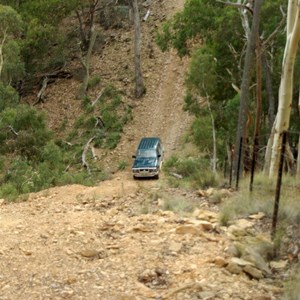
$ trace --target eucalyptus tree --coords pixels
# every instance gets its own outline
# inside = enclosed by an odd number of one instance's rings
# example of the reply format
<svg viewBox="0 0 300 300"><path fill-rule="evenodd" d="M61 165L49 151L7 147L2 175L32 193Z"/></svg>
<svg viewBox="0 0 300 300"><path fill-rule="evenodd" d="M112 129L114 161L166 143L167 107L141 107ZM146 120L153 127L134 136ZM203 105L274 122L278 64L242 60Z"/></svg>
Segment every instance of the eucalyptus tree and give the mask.
<svg viewBox="0 0 300 300"><path fill-rule="evenodd" d="M248 54L248 59L250 52L252 57L247 64L245 59L247 55L247 43L250 39L251 31L257 20L253 18L253 8L251 4L256 3L261 5L262 1L252 1L244 0L234 1L226 0L222 1L198 0L187 0L184 9L164 24L157 37L158 44L164 52L171 47L176 48L180 56L189 55L199 48L210 49L211 57L211 64L215 64L214 70L216 74L213 87L210 91L209 97L215 118L215 124L218 135L225 143L233 144L234 135L243 136L245 131L245 122L252 119L255 112L254 100L261 92L253 87L257 86L255 78L254 50L259 40L261 47L261 55L256 69L261 70L259 64L262 63L263 70L262 77L266 82L262 87L262 104L263 112L261 118L257 120L257 124L261 123L265 133L273 119L274 111L274 104L273 99L277 97L277 92L274 88L279 81L280 65L283 44L282 23L283 18L280 7L284 10L285 0L277 0L264 2L261 11L260 33L258 41L258 32L256 28ZM197 77L199 82L210 81L211 74L204 69L199 68ZM195 105L197 101L189 95L185 98L188 103L187 108L198 112L202 109ZM245 95L249 95L245 109L241 109L238 118L237 113ZM208 96L199 88L193 90L194 97L197 89L198 96L203 97ZM252 124L249 124L249 133L253 131ZM242 77L247 74L248 84ZM197 55L203 55L202 51L197 51ZM249 120L246 116L249 107ZM236 134L238 123L240 128ZM191 65L196 61L192 58Z"/></svg>
<svg viewBox="0 0 300 300"><path fill-rule="evenodd" d="M134 30L135 34L134 41L134 54L135 76L135 96L138 98L142 97L146 90L142 73L141 64L141 32L140 17L138 4L137 0L130 0L129 2L131 6L133 11L134 25Z"/></svg>
<svg viewBox="0 0 300 300"><path fill-rule="evenodd" d="M269 176L272 177L277 174L277 172L279 165L279 159L281 150L283 133L289 129L293 94L293 85L294 67L300 39L300 0L289 0L288 5L288 10L286 32L286 43L282 66L281 80L280 84L279 93L278 109L274 125L273 134L269 139L273 138L273 142L268 144L270 148L272 143L272 150L271 163L269 171Z"/></svg>
<svg viewBox="0 0 300 300"><path fill-rule="evenodd" d="M248 112L249 100L250 89L252 72L256 46L259 35L259 30L261 7L264 0L256 0L254 3L253 14L253 18L251 30L247 42L245 59L242 78L241 87L240 101L239 112L238 124L235 145L235 149L239 151L239 155L236 154L234 157L234 170L236 175L242 170L238 170L242 164L239 164L239 161L243 163L245 152L245 148L241 145L246 143L245 139L247 128L246 128Z"/></svg>
<svg viewBox="0 0 300 300"><path fill-rule="evenodd" d="M0 80L8 85L11 81L17 74L22 73L23 67L20 55L20 37L22 30L22 21L20 16L14 9L9 6L0 5Z"/></svg>
<svg viewBox="0 0 300 300"><path fill-rule="evenodd" d="M63 64L66 57L66 53L71 50L67 45L66 41L68 37L65 32L62 32L61 22L65 17L70 15L76 8L79 0L38 0L26 0L21 1L17 9L21 16L25 24L25 29L23 39L23 48L22 52L26 65L26 71L29 73L33 73L47 68L53 58L55 64ZM54 52L56 56L52 56Z"/></svg>
<svg viewBox="0 0 300 300"><path fill-rule="evenodd" d="M190 110L193 113L199 118L203 118L203 114L207 113L211 121L214 120L214 124L217 135L217 143L212 140L211 145L219 145L218 151L223 157L226 155L225 144L229 143L233 144L233 130L235 130L237 122L236 112L238 108L238 99L236 91L240 85L243 67L242 63L244 40L244 32L240 22L239 12L217 1L208 1L204 0L200 1L191 0L186 2L183 12L179 13L171 20L165 23L157 39L162 50L166 50L171 47L176 48L180 56L188 55L192 54L192 57L189 74L186 81L187 85L186 109ZM211 147L213 153L215 147Z"/></svg>

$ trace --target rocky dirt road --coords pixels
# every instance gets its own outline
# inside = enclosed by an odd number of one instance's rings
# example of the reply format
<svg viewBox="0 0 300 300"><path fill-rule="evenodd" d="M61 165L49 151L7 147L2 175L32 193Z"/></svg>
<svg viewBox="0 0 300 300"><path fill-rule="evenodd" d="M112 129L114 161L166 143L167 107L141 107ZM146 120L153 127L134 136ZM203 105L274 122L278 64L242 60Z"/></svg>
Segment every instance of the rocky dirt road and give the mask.
<svg viewBox="0 0 300 300"><path fill-rule="evenodd" d="M130 174L125 172L118 174L111 180L89 188L77 185L55 188L32 195L26 202L6 204L2 202L0 220L0 300L49 299L75 299L132 300L161 299L179 300L188 299L279 299L280 289L264 280L252 279L244 273L235 276L224 267L222 261L230 261L230 256L226 251L231 239L217 226L217 215L197 209L190 217L162 210L163 202L174 198L186 201L197 201L205 207L205 201L200 199L196 194L163 187L162 181L137 182L132 180ZM206 220L206 229L198 227L200 220Z"/></svg>

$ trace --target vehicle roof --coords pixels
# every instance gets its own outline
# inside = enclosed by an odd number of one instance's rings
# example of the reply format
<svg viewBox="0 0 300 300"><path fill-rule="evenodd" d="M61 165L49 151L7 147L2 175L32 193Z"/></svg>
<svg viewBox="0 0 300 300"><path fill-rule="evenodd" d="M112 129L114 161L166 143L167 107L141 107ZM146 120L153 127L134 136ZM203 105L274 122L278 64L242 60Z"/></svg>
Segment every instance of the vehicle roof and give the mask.
<svg viewBox="0 0 300 300"><path fill-rule="evenodd" d="M160 138L156 137L144 137L146 138L142 138L139 144L138 148L139 150L142 149L152 149L156 147L158 143L162 142L161 141Z"/></svg>

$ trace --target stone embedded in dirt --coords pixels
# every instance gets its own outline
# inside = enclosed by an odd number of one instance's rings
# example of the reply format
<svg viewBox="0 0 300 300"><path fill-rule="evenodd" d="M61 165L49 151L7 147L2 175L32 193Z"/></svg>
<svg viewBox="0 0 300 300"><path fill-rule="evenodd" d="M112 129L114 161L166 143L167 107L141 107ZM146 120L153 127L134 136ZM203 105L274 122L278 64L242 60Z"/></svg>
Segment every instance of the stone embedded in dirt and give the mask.
<svg viewBox="0 0 300 300"><path fill-rule="evenodd" d="M82 257L90 259L95 259L104 258L105 256L103 251L99 251L94 249L83 249L85 250L81 250L79 253Z"/></svg>
<svg viewBox="0 0 300 300"><path fill-rule="evenodd" d="M245 219L240 219L236 221L235 220L235 225L241 228L245 229L250 228L254 226L254 223Z"/></svg>
<svg viewBox="0 0 300 300"><path fill-rule="evenodd" d="M206 210L199 209L195 209L193 213L193 215L196 219L201 220L208 221L212 223L218 222L218 213Z"/></svg>
<svg viewBox="0 0 300 300"><path fill-rule="evenodd" d="M240 227L236 225L231 225L228 227L227 234L227 235L233 239L235 239L237 237L245 236L247 235L247 231L243 228Z"/></svg>
<svg viewBox="0 0 300 300"><path fill-rule="evenodd" d="M161 297L161 299L166 300L178 299L180 298L175 298L175 295L177 295L180 293L181 293L192 290L194 295L195 294L196 294L202 291L203 291L203 286L201 282L187 282L189 283L185 283L177 287L173 288L166 293ZM181 299L190 299L183 296Z"/></svg>
<svg viewBox="0 0 300 300"><path fill-rule="evenodd" d="M286 268L287 264L288 264L288 260L281 260L277 261L271 261L270 263L270 267L273 269L278 270Z"/></svg>
<svg viewBox="0 0 300 300"><path fill-rule="evenodd" d="M243 270L239 265L233 262L229 262L227 266L226 267L226 268L230 273L235 274L241 274Z"/></svg>
<svg viewBox="0 0 300 300"><path fill-rule="evenodd" d="M256 220L260 220L266 217L266 214L262 212L259 212L256 214L249 215L249 218L252 219Z"/></svg>
<svg viewBox="0 0 300 300"><path fill-rule="evenodd" d="M214 228L213 224L207 221L200 221L196 224L202 228L204 229L202 230L209 231L210 231L214 229Z"/></svg>
<svg viewBox="0 0 300 300"><path fill-rule="evenodd" d="M183 245L182 243L172 241L169 246L169 251L172 253L177 253L182 249Z"/></svg>
<svg viewBox="0 0 300 300"><path fill-rule="evenodd" d="M175 231L178 234L187 234L198 235L202 235L203 227L199 226L189 225L184 225L177 227Z"/></svg>
<svg viewBox="0 0 300 300"><path fill-rule="evenodd" d="M257 251L250 246L246 246L242 251L242 255L241 258L243 258L243 259L253 263L255 266L257 268L265 273L270 275L272 273L266 261L265 260L258 251Z"/></svg>
<svg viewBox="0 0 300 300"><path fill-rule="evenodd" d="M229 226L228 229L228 233L232 234L234 236L243 236L247 235L247 230L255 225L254 224L254 223L245 219L240 219L236 221L235 222L234 224Z"/></svg>
<svg viewBox="0 0 300 300"><path fill-rule="evenodd" d="M251 278L253 278L258 279L258 280L263 278L264 277L262 271L258 269L251 265L246 265L245 267L244 265L243 271L247 274L251 276Z"/></svg>
<svg viewBox="0 0 300 300"><path fill-rule="evenodd" d="M153 229L152 229L141 224L134 226L133 228L128 231L137 232L153 232Z"/></svg>
<svg viewBox="0 0 300 300"><path fill-rule="evenodd" d="M237 246L238 245L232 244L229 245L229 246L225 248L225 252L231 256L236 257L238 257L240 254L239 250Z"/></svg>
<svg viewBox="0 0 300 300"><path fill-rule="evenodd" d="M138 277L138 281L145 284L145 285L149 287L154 286L162 286L167 285L167 271L161 269L157 269L153 270L145 269Z"/></svg>
<svg viewBox="0 0 300 300"><path fill-rule="evenodd" d="M76 276L70 275L65 279L65 283L69 285L76 283L78 280Z"/></svg>
<svg viewBox="0 0 300 300"><path fill-rule="evenodd" d="M213 260L213 262L214 264L219 267L225 267L228 263L225 258L219 256L217 257Z"/></svg>
<svg viewBox="0 0 300 300"><path fill-rule="evenodd" d="M195 299L211 300L218 299L217 295L218 294L212 291L201 291L203 292L199 292L197 295L197 298Z"/></svg>
<svg viewBox="0 0 300 300"><path fill-rule="evenodd" d="M240 258L234 257L230 259L230 261L236 264L241 267L244 267L248 265L254 266L252 265L254 264L250 262Z"/></svg>

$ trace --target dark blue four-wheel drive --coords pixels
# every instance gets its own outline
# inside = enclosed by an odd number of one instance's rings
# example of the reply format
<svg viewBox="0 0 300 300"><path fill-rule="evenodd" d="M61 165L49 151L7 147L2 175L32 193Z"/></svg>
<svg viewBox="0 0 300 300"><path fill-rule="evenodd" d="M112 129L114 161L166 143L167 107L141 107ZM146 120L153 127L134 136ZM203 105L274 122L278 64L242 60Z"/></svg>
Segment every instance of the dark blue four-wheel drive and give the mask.
<svg viewBox="0 0 300 300"><path fill-rule="evenodd" d="M156 137L146 137L141 139L141 140L136 151L136 154L132 156L134 160L132 168L133 176L135 178L148 177L152 177L158 179L162 164L163 160L163 146L160 138Z"/></svg>

